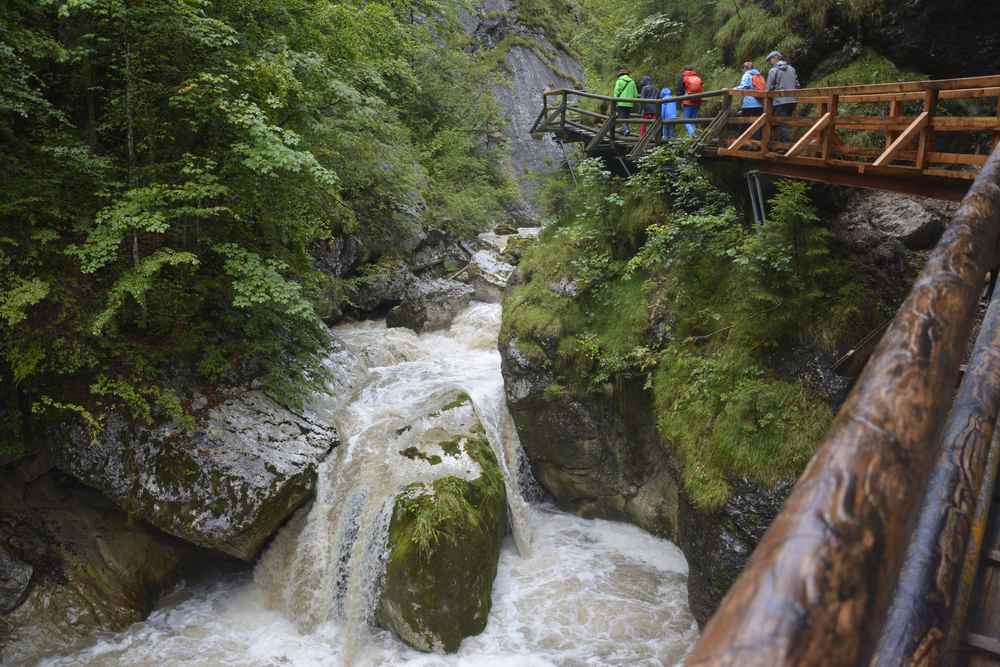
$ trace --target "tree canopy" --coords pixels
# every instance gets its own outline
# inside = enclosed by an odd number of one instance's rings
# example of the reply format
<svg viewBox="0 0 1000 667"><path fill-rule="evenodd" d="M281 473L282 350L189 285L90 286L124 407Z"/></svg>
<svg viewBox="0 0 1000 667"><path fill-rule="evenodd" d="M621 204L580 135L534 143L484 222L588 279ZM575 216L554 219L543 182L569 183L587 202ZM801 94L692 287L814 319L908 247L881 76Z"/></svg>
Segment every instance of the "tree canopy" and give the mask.
<svg viewBox="0 0 1000 667"><path fill-rule="evenodd" d="M501 148L482 143L482 127L499 121L453 4L420 0L7 0L0 11L0 133L5 155L0 168L0 411L12 444L27 437L32 414L76 412L96 422L111 404L126 404L135 418L148 420L164 409L180 417L185 409L175 387L262 378L291 398L320 382L326 330L318 316L321 304L342 291L315 268L315 248L344 234L386 236L400 208L417 209L421 225L462 232L483 226L503 204L509 190L499 166Z"/></svg>

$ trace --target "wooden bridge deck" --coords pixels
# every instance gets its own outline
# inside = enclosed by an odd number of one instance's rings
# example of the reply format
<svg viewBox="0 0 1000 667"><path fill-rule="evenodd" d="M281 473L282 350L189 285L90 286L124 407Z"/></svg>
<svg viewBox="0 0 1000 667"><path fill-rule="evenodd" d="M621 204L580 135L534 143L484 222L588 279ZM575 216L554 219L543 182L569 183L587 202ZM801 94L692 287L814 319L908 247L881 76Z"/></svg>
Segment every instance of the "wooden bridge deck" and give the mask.
<svg viewBox="0 0 1000 667"><path fill-rule="evenodd" d="M686 133L683 124L699 125L696 147L704 157L747 161L748 168L767 174L859 187L874 188L960 201L1000 136L1000 75L958 79L766 92L727 90L661 100L625 99L636 105L660 105L699 99L707 116L696 119L642 120L638 115L625 119L611 113L616 98L580 91L563 89L544 92L542 109L531 133L551 135L561 142L581 144L588 155L612 157L635 162L662 142L661 129L666 125L675 125L675 133ZM763 100L763 113L758 117L736 115L735 110L747 95ZM779 96L798 99L797 114L790 118L774 115L774 99ZM643 137L638 130L645 125L649 131Z"/></svg>

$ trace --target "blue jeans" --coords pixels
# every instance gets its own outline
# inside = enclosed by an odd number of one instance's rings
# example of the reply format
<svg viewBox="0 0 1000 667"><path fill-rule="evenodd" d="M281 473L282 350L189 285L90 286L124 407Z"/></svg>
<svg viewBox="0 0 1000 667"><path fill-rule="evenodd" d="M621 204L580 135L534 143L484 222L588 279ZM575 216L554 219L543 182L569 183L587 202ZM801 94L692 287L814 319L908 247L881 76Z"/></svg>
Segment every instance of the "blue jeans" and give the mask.
<svg viewBox="0 0 1000 667"><path fill-rule="evenodd" d="M662 141L668 141L674 137L674 125L664 125L662 128ZM663 120L668 120L667 118Z"/></svg>
<svg viewBox="0 0 1000 667"><path fill-rule="evenodd" d="M683 117L688 119L693 118L697 118L700 108L699 106L691 105L683 107ZM696 131L696 126L693 124L685 124L689 135L693 137Z"/></svg>

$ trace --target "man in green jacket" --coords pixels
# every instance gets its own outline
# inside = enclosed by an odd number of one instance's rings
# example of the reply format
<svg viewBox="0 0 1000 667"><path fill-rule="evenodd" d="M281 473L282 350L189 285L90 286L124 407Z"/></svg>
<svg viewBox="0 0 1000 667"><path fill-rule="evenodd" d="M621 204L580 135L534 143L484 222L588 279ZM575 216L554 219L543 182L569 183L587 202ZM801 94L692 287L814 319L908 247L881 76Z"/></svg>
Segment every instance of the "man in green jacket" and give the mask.
<svg viewBox="0 0 1000 667"><path fill-rule="evenodd" d="M615 83L613 95L616 98L638 98L638 91L635 82L629 75L628 69L624 67L619 67L618 72L618 77ZM633 108L633 102L616 102L616 113L618 118L628 119ZM630 134L629 124L624 124L621 129L621 133L626 136Z"/></svg>

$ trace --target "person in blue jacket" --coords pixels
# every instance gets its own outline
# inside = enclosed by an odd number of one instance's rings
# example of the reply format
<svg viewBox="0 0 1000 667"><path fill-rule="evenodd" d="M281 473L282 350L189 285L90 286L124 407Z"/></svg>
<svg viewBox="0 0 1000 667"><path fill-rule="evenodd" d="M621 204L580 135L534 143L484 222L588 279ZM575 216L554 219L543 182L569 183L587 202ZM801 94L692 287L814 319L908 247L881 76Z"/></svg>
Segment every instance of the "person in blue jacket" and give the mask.
<svg viewBox="0 0 1000 667"><path fill-rule="evenodd" d="M752 61L743 62L743 75L737 88L743 90L755 90L763 92L766 88L766 82L759 70L755 68ZM740 116L760 116L763 112L763 103L759 98L751 96L746 96L742 98L742 104L738 114ZM761 138L761 130L754 134L753 139L758 140Z"/></svg>
<svg viewBox="0 0 1000 667"><path fill-rule="evenodd" d="M678 117L677 102L661 103L661 120L664 121ZM674 125L662 125L662 140L666 141L674 137ZM660 92L660 99L666 99L673 97L672 89L665 85Z"/></svg>
<svg viewBox="0 0 1000 667"><path fill-rule="evenodd" d="M740 82L737 88L743 90L758 90L763 92L766 88L766 82L758 69L756 69L751 61L743 62L743 74ZM763 103L756 97L746 96L742 98L742 106L738 113L741 116L758 116L762 114L763 108Z"/></svg>

